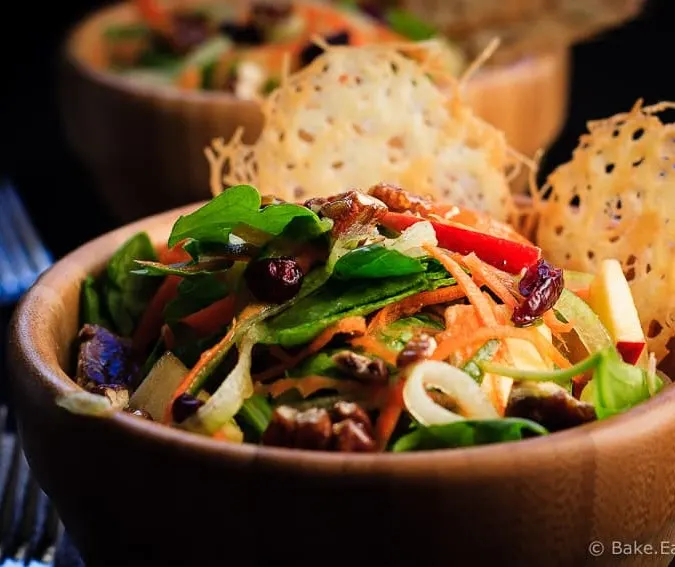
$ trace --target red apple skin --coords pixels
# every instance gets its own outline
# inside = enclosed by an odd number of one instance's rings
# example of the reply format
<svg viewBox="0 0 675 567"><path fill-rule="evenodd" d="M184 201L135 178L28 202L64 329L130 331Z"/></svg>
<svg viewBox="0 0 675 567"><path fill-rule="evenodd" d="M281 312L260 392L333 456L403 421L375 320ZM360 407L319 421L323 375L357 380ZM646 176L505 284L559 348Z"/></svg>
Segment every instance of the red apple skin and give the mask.
<svg viewBox="0 0 675 567"><path fill-rule="evenodd" d="M646 345L644 342L637 341L633 342L623 341L619 341L616 346L625 363L632 364L636 364Z"/></svg>

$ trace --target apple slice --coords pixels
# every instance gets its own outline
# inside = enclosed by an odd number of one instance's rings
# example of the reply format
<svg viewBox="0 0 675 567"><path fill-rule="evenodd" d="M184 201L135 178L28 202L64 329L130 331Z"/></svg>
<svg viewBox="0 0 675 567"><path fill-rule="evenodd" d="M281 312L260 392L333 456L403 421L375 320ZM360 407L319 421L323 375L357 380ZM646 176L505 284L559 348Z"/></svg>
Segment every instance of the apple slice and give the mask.
<svg viewBox="0 0 675 567"><path fill-rule="evenodd" d="M599 271L590 286L588 302L608 331L624 361L630 364L636 364L644 351L646 346L646 341L629 285L624 275L620 262L614 259L607 259L602 262Z"/></svg>
<svg viewBox="0 0 675 567"><path fill-rule="evenodd" d="M514 367L521 370L552 370L541 357L538 351L530 341L519 339L505 339ZM481 388L491 401L500 415L504 415L510 396L513 383L513 379L486 373L481 384ZM543 323L536 328L548 341L552 341L552 331Z"/></svg>

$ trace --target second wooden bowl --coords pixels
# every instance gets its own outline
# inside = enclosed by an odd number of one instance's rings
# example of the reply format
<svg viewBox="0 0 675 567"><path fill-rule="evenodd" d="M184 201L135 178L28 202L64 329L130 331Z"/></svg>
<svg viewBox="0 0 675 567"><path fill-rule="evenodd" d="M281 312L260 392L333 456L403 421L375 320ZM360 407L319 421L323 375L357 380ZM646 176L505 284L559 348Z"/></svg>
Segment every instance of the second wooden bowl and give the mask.
<svg viewBox="0 0 675 567"><path fill-rule="evenodd" d="M71 147L88 170L112 214L120 222L130 220L209 197L208 166L202 150L216 137L229 138L239 126L245 127L244 142L252 142L259 134L263 120L257 104L238 100L225 93L196 92L139 85L106 71L102 60L103 30L112 24L131 23L139 18L131 3L123 3L97 11L78 25L67 38L61 74L60 106L65 131ZM568 52L562 51L534 56L503 67L487 68L474 77L468 87L468 95L478 114L505 132L511 145L528 156L551 143L561 127L566 113L568 77Z"/></svg>

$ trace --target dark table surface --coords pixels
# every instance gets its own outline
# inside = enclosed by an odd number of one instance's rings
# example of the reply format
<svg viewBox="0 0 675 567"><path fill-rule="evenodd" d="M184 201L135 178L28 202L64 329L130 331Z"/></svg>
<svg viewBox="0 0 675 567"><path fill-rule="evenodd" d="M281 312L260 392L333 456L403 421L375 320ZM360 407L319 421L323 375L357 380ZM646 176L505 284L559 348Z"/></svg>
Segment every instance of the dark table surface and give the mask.
<svg viewBox="0 0 675 567"><path fill-rule="evenodd" d="M34 3L19 2L3 8L5 29L0 36L4 49L0 49L2 76L0 94L0 178L9 177L19 190L40 233L55 257L59 257L94 237L115 227L116 223L97 199L88 176L66 145L58 116L55 93L55 66L64 32L86 12L107 3L100 0L70 0L58 4L58 11L38 17L33 12L39 9ZM632 23L573 48L573 69L568 120L559 138L548 153L541 174L542 179L554 167L568 159L587 120L605 117L629 109L639 97L648 103L675 98L675 74L668 68L672 46L671 31L675 15L675 3L671 0L649 0L642 17ZM3 307L0 311L0 351L5 343L5 326L10 310ZM0 400L6 400L6 384L0 369ZM76 567L65 556L58 567Z"/></svg>

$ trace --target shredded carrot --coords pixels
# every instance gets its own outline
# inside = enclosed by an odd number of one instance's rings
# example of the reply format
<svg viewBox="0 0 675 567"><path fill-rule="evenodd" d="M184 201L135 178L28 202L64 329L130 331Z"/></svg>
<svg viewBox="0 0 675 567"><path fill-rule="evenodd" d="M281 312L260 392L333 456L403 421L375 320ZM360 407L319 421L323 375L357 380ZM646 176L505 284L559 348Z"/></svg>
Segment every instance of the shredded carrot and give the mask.
<svg viewBox="0 0 675 567"><path fill-rule="evenodd" d="M268 394L275 398L290 390L295 389L305 398L318 391L326 389L334 390L340 393L350 393L361 390L368 387L355 380L345 380L316 375L313 375L300 378L285 378L274 382L270 384L256 384L255 389L257 394Z"/></svg>
<svg viewBox="0 0 675 567"><path fill-rule="evenodd" d="M366 323L364 318L359 316L347 317L337 322L320 333L308 346L295 356L279 364L253 376L254 381L258 381L263 382L282 374L290 368L294 367L308 357L325 347L336 335L340 334L363 335L366 331Z"/></svg>
<svg viewBox="0 0 675 567"><path fill-rule="evenodd" d="M485 325L491 326L495 326L497 323L491 308L490 304L483 295L480 289L472 279L472 278L463 271L459 264L441 249L431 245L425 244L424 247L430 255L441 263L445 268L455 279L458 285L463 291L472 305L474 305L481 319Z"/></svg>
<svg viewBox="0 0 675 567"><path fill-rule="evenodd" d="M368 327L368 333L371 334L387 326L401 318L412 315L420 311L423 307L451 302L464 297L465 293L460 286L454 285L433 290L421 292L389 305L379 311L371 321Z"/></svg>
<svg viewBox="0 0 675 567"><path fill-rule="evenodd" d="M138 353L144 353L153 341L155 341L161 330L164 319L163 313L166 306L172 299L176 297L178 285L182 279L180 276L169 275L165 279L156 292L142 316L135 331L132 340L133 350Z"/></svg>
<svg viewBox="0 0 675 567"><path fill-rule="evenodd" d="M561 368L568 368L572 365L562 354L535 329L513 327L505 325L491 327L483 327L471 333L464 333L458 337L452 336L445 339L441 338L445 333L441 334L439 345L431 358L438 360L446 360L450 355L471 345L481 345L489 340L510 338L527 340L532 343L544 359L549 359Z"/></svg>
<svg viewBox="0 0 675 567"><path fill-rule="evenodd" d="M479 283L486 286L506 305L510 307L515 308L518 304L516 299L496 274L495 269L482 261L473 253L463 257L463 263L471 272L475 280Z"/></svg>
<svg viewBox="0 0 675 567"><path fill-rule="evenodd" d="M405 384L405 378L400 378L397 383L389 387L384 405L381 410L376 422L375 427L377 446L378 450L383 451L386 447L394 431L399 420L404 407L403 392Z"/></svg>
<svg viewBox="0 0 675 567"><path fill-rule="evenodd" d="M396 365L397 353L392 350L371 335L364 335L351 340L350 344L355 347L361 347L367 353L380 358L391 365Z"/></svg>
<svg viewBox="0 0 675 567"><path fill-rule="evenodd" d="M163 420L166 424L170 423L172 419L172 406L176 399L183 394L188 391L199 372L208 364L225 344L231 340L235 333L236 322L233 320L231 328L228 332L216 345L202 353L198 361L188 373L174 393L170 402L165 409Z"/></svg>

